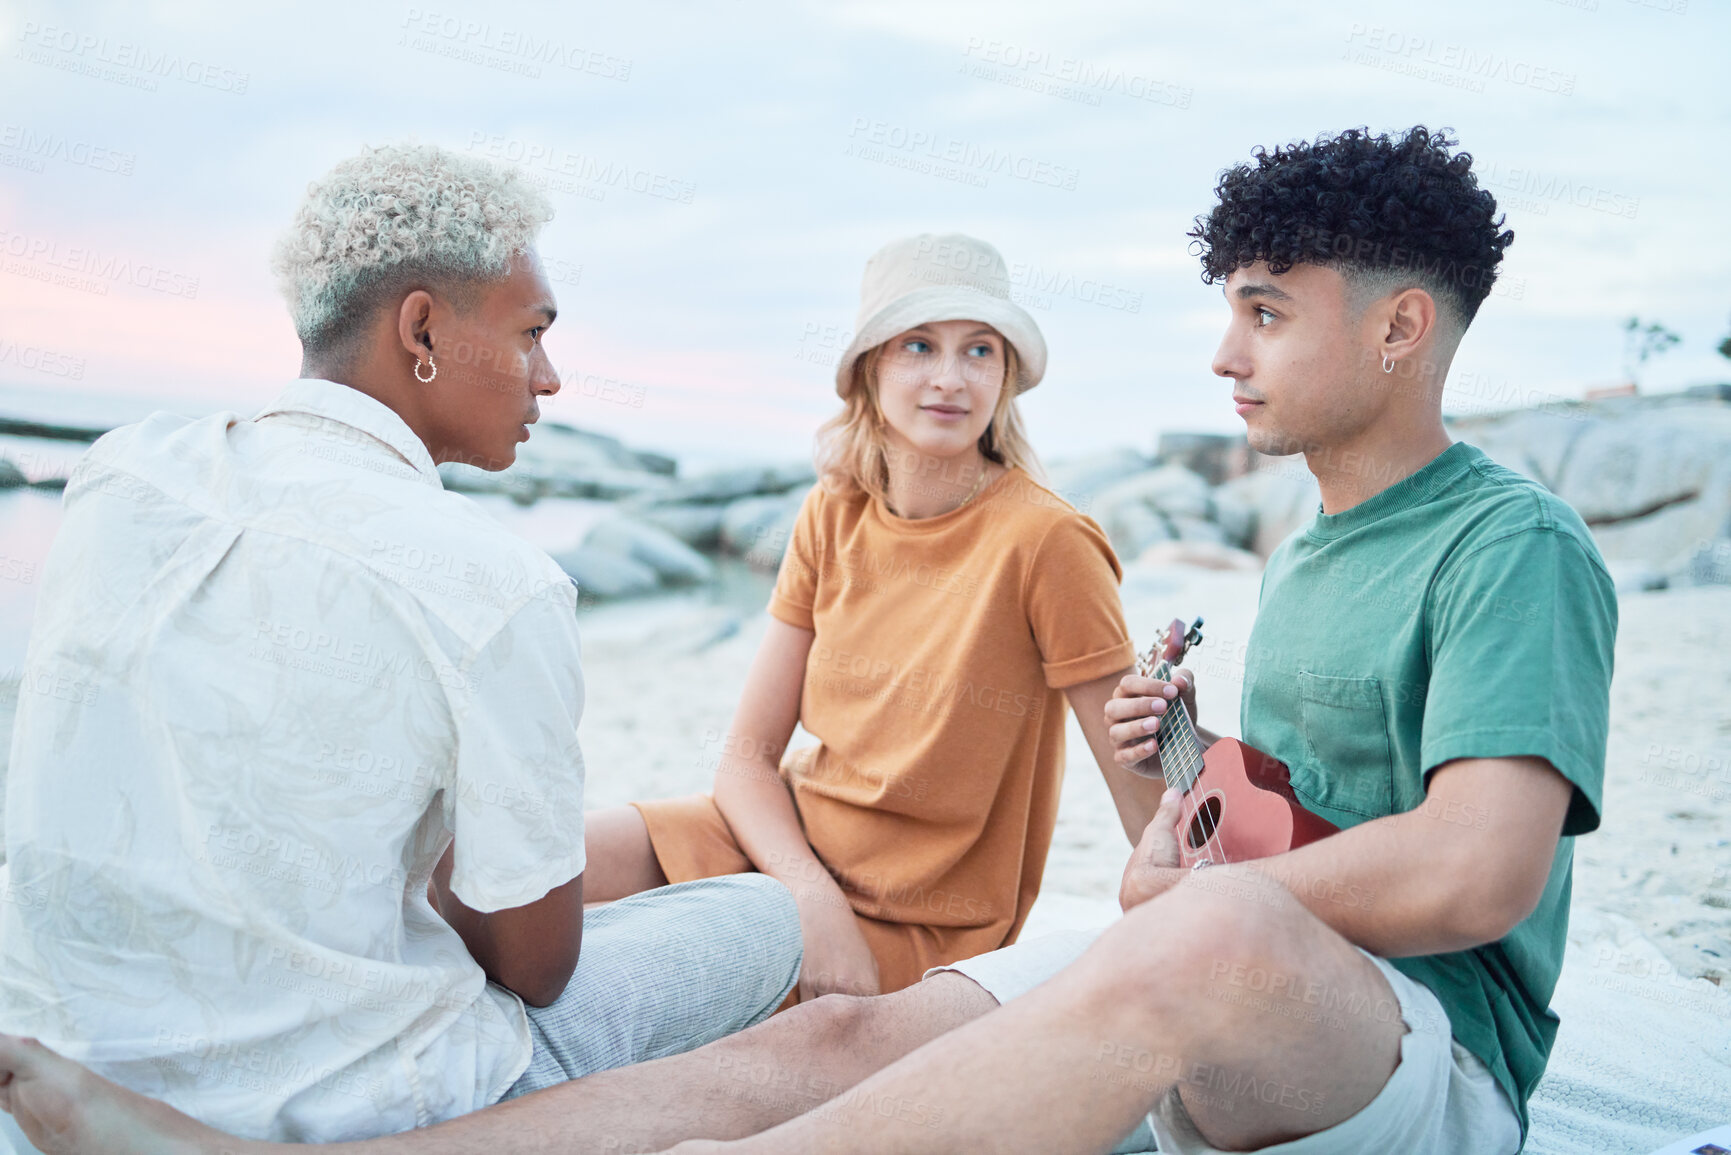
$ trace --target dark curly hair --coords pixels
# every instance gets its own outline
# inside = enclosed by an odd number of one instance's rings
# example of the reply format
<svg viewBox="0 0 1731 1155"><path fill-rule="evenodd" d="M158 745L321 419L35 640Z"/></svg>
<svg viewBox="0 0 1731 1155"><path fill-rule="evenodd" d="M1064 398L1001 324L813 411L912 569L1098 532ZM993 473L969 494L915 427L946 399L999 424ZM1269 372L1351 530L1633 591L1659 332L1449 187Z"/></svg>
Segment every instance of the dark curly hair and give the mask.
<svg viewBox="0 0 1731 1155"><path fill-rule="evenodd" d="M1469 152L1453 152L1448 128L1433 132L1421 125L1395 137L1358 128L1253 154L1255 160L1223 172L1215 191L1219 203L1189 231L1200 251L1205 284L1222 282L1235 270L1263 260L1277 276L1306 261L1335 268L1362 286L1391 290L1400 280L1419 286L1455 313L1463 329L1490 291L1503 251L1513 241L1491 193L1478 186Z"/></svg>

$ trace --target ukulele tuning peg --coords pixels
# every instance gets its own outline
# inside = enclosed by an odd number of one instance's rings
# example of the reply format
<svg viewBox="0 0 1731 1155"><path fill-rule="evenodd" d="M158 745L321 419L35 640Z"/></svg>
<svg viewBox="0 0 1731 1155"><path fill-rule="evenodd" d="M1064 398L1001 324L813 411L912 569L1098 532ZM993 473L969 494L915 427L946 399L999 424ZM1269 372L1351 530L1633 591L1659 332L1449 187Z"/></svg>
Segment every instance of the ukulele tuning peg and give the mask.
<svg viewBox="0 0 1731 1155"><path fill-rule="evenodd" d="M1197 616L1187 632L1185 640L1188 646L1200 645L1203 640L1201 629L1204 623L1204 618Z"/></svg>

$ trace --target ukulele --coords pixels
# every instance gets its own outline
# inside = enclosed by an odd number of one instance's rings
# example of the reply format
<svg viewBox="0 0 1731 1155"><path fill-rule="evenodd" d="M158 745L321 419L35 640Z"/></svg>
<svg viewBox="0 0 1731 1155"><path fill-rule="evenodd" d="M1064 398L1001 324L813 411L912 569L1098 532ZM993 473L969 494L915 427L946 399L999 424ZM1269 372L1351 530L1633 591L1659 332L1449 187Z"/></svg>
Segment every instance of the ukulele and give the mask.
<svg viewBox="0 0 1731 1155"><path fill-rule="evenodd" d="M1233 738L1220 738L1204 749L1181 698L1172 699L1155 737L1166 784L1182 791L1179 851L1181 866L1194 869L1199 863L1219 864L1277 855L1338 832L1337 827L1301 807L1292 790L1287 765ZM1190 648L1203 642L1200 616L1187 629L1179 619L1172 622L1166 642L1156 642L1138 661L1137 674L1169 682L1175 661L1181 661ZM1176 659L1163 656L1176 646Z"/></svg>

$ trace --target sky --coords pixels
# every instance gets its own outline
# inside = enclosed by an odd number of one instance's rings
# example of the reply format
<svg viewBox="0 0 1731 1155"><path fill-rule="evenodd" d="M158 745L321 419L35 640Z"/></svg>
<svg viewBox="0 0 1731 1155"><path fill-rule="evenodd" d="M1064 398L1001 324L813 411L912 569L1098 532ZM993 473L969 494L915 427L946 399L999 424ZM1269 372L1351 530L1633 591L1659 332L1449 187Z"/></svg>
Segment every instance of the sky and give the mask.
<svg viewBox="0 0 1731 1155"><path fill-rule="evenodd" d="M1731 99L1723 58L1731 17L1707 0L1463 0L1445 5L1104 2L640 2L636 3L144 3L0 4L0 412L54 405L130 417L161 404L189 412L256 411L299 371L299 349L269 270L269 249L310 181L362 146L414 139L525 166L558 211L540 240L562 311L545 342L566 383L546 416L696 461L799 458L835 405L831 366L851 334L863 261L885 241L917 232L965 231L996 244L1052 352L1046 381L1022 402L1035 445L1048 460L1125 445L1150 452L1161 432L1237 430L1226 384L1207 368L1227 313L1219 288L1203 285L1186 233L1222 170L1265 147L1359 124L1386 131L1420 123L1454 130L1516 233L1498 283L1456 356L1448 407L1472 412L1567 397L1626 379L1624 319L1662 323L1682 340L1637 369L1645 390L1731 379L1717 345L1731 330L1731 273L1723 227Z"/></svg>

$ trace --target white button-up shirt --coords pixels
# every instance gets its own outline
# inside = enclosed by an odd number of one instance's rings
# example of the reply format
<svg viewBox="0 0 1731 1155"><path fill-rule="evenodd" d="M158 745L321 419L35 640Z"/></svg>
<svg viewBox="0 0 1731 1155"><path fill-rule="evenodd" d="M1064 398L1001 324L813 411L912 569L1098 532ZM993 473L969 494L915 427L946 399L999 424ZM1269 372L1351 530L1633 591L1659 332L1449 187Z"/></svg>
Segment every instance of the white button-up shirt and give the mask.
<svg viewBox="0 0 1731 1155"><path fill-rule="evenodd" d="M323 380L298 380L250 421L229 412L194 421L163 413L104 435L81 460L66 488L64 521L44 567L16 719L5 811L6 866L0 870L0 1030L31 1035L119 1082L241 1136L319 1142L419 1127L493 1103L527 1066L531 1044L521 1000L492 983L425 897L429 873L455 837L453 892L483 913L532 902L583 871L583 767L576 734L583 699L573 584L545 554L507 532L465 496L445 491L426 448L393 410L355 389Z"/></svg>

